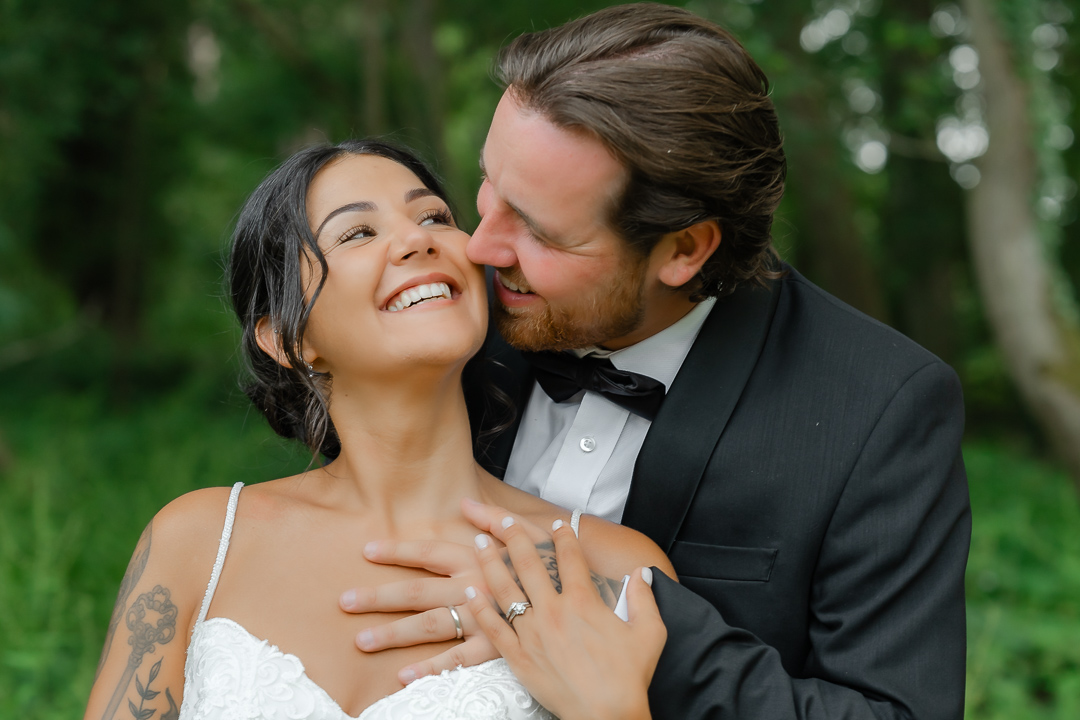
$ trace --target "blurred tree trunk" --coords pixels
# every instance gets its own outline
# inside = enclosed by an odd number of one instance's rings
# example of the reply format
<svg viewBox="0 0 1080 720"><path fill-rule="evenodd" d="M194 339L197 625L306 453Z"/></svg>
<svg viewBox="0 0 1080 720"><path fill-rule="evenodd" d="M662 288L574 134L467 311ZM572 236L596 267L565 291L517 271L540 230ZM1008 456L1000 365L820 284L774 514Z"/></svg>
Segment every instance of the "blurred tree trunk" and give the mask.
<svg viewBox="0 0 1080 720"><path fill-rule="evenodd" d="M419 81L421 90L417 98L420 102L407 104L413 121L430 144L436 162L447 157L443 134L446 112L445 89L446 84L443 65L435 46L434 37L437 0L411 0L404 9L405 14L402 24L402 46L415 74Z"/></svg>
<svg viewBox="0 0 1080 720"><path fill-rule="evenodd" d="M825 82L826 75L815 63L821 62L820 57L807 55L801 48L799 38L805 19L806 3L774 2L755 5L763 26L770 27L780 51L791 59L792 67L774 90L785 139L784 149L788 159L787 195L798 219L796 252L799 266L810 279L832 294L861 311L883 322L889 321L884 289L867 241L856 222L857 199L852 189L856 176L845 156L845 150L839 140L837 121L830 114L829 101L830 91Z"/></svg>
<svg viewBox="0 0 1080 720"><path fill-rule="evenodd" d="M799 253L805 260L805 269L808 275L830 293L863 312L883 322L889 322L882 284L864 238L855 221L857 205L851 191L851 178L845 176L840 146L836 141L835 123L828 116L822 100L823 92L803 91L789 98L787 117L799 117L803 142L787 142L786 149L791 169L787 181L798 202L802 225L798 232L807 238L809 247Z"/></svg>
<svg viewBox="0 0 1080 720"><path fill-rule="evenodd" d="M1025 400L1080 487L1080 330L1061 311L1054 296L1053 275L1057 271L1040 240L1033 207L1037 178L1037 160L1030 118L1030 89L1017 71L998 17L987 0L964 0L963 5L971 26L971 42L979 54L986 107L986 119L991 139L988 151L979 162L983 180L968 195L967 211L970 241L982 297L999 346Z"/></svg>
<svg viewBox="0 0 1080 720"><path fill-rule="evenodd" d="M385 89L384 81L386 70L386 49L384 39L384 28L386 8L385 0L362 0L362 23L361 52L363 88L361 116L363 123L363 133L367 135L377 135L386 131Z"/></svg>

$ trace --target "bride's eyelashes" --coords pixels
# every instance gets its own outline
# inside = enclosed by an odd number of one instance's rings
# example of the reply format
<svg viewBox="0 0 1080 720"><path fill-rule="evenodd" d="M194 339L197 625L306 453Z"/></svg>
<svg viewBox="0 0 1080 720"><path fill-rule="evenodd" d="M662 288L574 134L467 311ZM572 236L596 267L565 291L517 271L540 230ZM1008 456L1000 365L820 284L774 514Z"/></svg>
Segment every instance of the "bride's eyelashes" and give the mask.
<svg viewBox="0 0 1080 720"><path fill-rule="evenodd" d="M417 224L422 226L435 225L445 225L451 227L456 227L454 219L449 210L445 208L426 210L417 220ZM378 235L375 229L366 224L360 224L347 230L339 236L335 244L341 244L349 241L358 240L369 241Z"/></svg>
<svg viewBox="0 0 1080 720"><path fill-rule="evenodd" d="M353 240L370 240L376 236L375 230L368 225L357 225L344 232L338 239L335 244L341 244Z"/></svg>
<svg viewBox="0 0 1080 720"><path fill-rule="evenodd" d="M418 221L419 225L441 224L456 227L456 225L452 215L448 208L440 208L426 211L421 215Z"/></svg>

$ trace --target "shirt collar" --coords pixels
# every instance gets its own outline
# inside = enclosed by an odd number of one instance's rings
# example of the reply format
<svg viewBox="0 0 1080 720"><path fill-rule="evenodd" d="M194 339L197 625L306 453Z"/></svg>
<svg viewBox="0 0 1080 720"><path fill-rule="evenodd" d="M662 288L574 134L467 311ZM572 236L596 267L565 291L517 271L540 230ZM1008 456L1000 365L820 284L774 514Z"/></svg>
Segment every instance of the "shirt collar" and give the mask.
<svg viewBox="0 0 1080 720"><path fill-rule="evenodd" d="M663 383L666 389L670 387L717 298L708 298L698 304L681 319L659 332L635 344L616 351L609 351L594 347L572 350L579 357L590 354L599 357L607 357L616 368L645 375Z"/></svg>

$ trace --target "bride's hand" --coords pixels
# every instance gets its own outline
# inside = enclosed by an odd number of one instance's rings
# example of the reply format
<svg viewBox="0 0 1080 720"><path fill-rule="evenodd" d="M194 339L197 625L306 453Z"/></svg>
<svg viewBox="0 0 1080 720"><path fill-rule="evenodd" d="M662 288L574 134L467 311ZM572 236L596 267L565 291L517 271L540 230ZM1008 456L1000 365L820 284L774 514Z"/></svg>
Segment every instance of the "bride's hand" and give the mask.
<svg viewBox="0 0 1080 720"><path fill-rule="evenodd" d="M370 542L364 549L364 558L376 563L421 568L440 576L387 583L375 586L353 588L342 593L338 604L344 611L352 613L417 611L417 614L389 623L368 628L358 633L355 641L358 648L367 652L453 640L457 635L456 623L448 607L455 606L462 628L463 642L438 655L402 668L397 677L405 685L417 678L462 666L472 666L499 657L499 653L479 628L470 610L462 602L465 587L472 586L484 589L486 585L473 547L447 541L426 540L401 542L389 541ZM529 528L539 541L549 540L548 534L535 528Z"/></svg>
<svg viewBox="0 0 1080 720"><path fill-rule="evenodd" d="M477 586L467 589L468 605L476 621L510 665L515 674L539 702L564 720L617 718L621 720L650 718L647 691L667 635L649 586L652 572L648 567L633 571L627 591L629 621L624 622L601 600L579 544L570 527L556 520L553 536L562 588L560 593L551 584L547 568L516 517L483 505L469 509L466 514L480 529L487 529L506 545L520 581L515 581L493 547L478 538L478 552L490 592L505 613L513 603L528 599L532 604L509 625ZM493 520L493 512L500 512L500 520Z"/></svg>

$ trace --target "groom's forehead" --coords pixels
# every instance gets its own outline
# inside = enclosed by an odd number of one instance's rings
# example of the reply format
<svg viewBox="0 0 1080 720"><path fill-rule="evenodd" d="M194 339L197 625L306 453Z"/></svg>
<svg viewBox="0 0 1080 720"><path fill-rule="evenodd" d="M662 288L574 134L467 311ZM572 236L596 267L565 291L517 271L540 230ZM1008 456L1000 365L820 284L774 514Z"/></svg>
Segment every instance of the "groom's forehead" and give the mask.
<svg viewBox="0 0 1080 720"><path fill-rule="evenodd" d="M479 157L479 168L501 201L509 205L536 234L564 232L582 224L608 226L612 208L622 194L628 175L626 168L597 137L587 132L558 126L538 113L522 113L504 100L497 111Z"/></svg>

